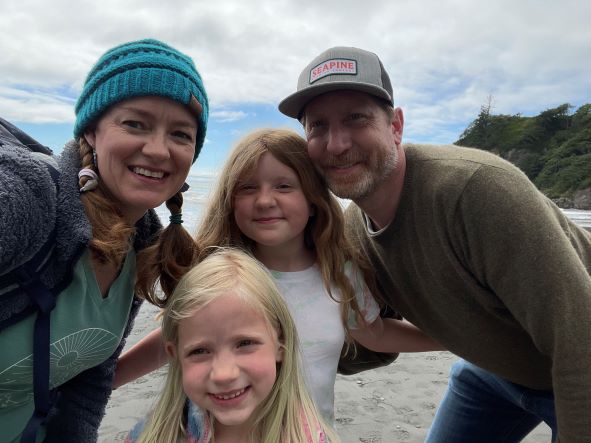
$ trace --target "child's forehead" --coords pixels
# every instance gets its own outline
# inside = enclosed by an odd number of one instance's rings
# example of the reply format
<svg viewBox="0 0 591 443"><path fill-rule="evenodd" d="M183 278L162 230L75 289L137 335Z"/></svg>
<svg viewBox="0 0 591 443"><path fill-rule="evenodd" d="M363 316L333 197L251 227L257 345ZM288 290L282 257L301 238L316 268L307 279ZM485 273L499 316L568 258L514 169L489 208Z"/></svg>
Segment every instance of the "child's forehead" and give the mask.
<svg viewBox="0 0 591 443"><path fill-rule="evenodd" d="M257 300L255 296L245 296L244 294L230 293L226 294L220 295L214 297L206 303L197 308L189 315L181 320L179 324L179 331L184 331L190 335L197 330L208 334L220 327L229 332L228 328L238 327L243 332L249 330L248 325L253 325L257 324L264 327L270 336L279 336L278 328L273 325L273 320L261 302Z"/></svg>
<svg viewBox="0 0 591 443"><path fill-rule="evenodd" d="M241 179L245 178L249 179L256 175L258 171L262 168L264 164L269 165L269 160L272 160L271 163L275 162L279 163L283 167L289 169L290 172L299 177L298 171L291 162L285 160L290 160L276 155L269 151L265 151L260 155L256 158L252 159L244 165L243 169L240 174Z"/></svg>
<svg viewBox="0 0 591 443"><path fill-rule="evenodd" d="M267 321L265 310L261 302L254 295L246 294L242 291L233 290L229 290L214 295L205 303L196 308L192 313L192 316L202 314L207 311L214 309L221 311L227 310L225 311L237 310L251 313Z"/></svg>

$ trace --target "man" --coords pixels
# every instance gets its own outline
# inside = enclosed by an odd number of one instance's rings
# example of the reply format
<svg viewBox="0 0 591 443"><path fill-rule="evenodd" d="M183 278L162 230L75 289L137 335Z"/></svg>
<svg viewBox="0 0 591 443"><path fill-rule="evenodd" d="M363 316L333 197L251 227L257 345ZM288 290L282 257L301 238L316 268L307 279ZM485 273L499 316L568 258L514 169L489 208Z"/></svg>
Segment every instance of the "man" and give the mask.
<svg viewBox="0 0 591 443"><path fill-rule="evenodd" d="M375 266L378 282L388 304L464 360L453 365L448 389L427 438L427 442L517 442L544 420L553 430L553 441L591 443L591 234L576 226L530 182L520 170L495 155L482 151L452 146L401 145L404 121L402 109L394 107L392 87L387 73L377 55L357 48L335 47L320 54L301 72L296 92L279 103L280 111L303 122L310 156L335 195L354 200L345 213L350 235Z"/></svg>

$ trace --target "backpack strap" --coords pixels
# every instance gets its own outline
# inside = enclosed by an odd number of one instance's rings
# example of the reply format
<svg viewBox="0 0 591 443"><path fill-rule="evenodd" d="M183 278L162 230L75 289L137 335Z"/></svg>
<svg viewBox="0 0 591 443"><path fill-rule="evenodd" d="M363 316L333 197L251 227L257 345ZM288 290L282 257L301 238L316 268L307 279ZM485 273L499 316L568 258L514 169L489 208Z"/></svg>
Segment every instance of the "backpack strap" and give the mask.
<svg viewBox="0 0 591 443"><path fill-rule="evenodd" d="M40 279L41 274L48 264L55 248L56 232L55 227L43 245L30 260L4 275L0 276L0 291L3 297L18 293L26 293L31 301L31 306L19 313L0 323L0 330L17 323L37 311L33 333L33 385L35 409L21 436L21 443L35 443L37 432L45 420L57 397L57 390L50 390L49 382L50 372L50 315L56 304L56 296ZM57 191L58 185L59 171L50 164L46 164Z"/></svg>
<svg viewBox="0 0 591 443"><path fill-rule="evenodd" d="M56 391L50 391L49 383L50 369L50 315L56 304L56 297L41 281L37 272L28 263L17 270L18 277L21 281L21 286L28 295L38 311L34 326L33 343L33 381L35 410L28 422L21 436L21 443L35 443L37 431L45 420L56 398Z"/></svg>
<svg viewBox="0 0 591 443"><path fill-rule="evenodd" d="M0 296L7 298L16 294L22 294L23 290L23 282L22 275L17 272L19 268L26 267L29 274L38 275L44 270L48 263L54 250L56 237L54 229L50 234L44 244L29 261L17 268L5 274L0 276ZM37 309L33 306L18 314L6 320L0 322L0 330L18 322L28 314L23 314L26 312L31 313ZM26 283L28 280L24 280Z"/></svg>
<svg viewBox="0 0 591 443"><path fill-rule="evenodd" d="M37 432L45 420L57 397L57 389L51 390L49 385L50 375L50 315L56 304L56 296L40 279L40 272L47 264L55 248L56 232L55 226L44 245L36 256L18 271L18 276L21 281L22 287L27 293L38 312L33 331L33 381L35 409L24 430L21 437L21 443L35 443ZM47 164L48 171L55 184L57 193L58 187L59 171L51 165Z"/></svg>

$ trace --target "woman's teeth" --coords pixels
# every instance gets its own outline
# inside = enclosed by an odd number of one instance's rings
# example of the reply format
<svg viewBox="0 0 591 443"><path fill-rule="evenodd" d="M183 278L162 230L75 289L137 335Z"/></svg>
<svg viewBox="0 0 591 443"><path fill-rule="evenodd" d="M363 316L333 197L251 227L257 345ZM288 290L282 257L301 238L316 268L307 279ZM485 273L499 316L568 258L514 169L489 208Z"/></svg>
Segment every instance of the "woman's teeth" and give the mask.
<svg viewBox="0 0 591 443"><path fill-rule="evenodd" d="M138 167L134 167L133 170L134 173L145 176L153 178L161 178L164 176L164 172L160 171L156 172L157 171L150 171L146 169Z"/></svg>

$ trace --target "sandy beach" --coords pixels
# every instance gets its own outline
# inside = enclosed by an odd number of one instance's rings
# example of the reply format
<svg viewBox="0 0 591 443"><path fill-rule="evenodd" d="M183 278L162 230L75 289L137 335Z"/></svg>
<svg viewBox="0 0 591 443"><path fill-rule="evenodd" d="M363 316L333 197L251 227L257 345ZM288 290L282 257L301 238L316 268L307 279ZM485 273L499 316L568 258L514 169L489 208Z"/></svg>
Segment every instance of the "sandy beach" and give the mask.
<svg viewBox="0 0 591 443"><path fill-rule="evenodd" d="M446 388L450 366L457 357L448 352L433 352L429 353L403 354L392 365L351 376L338 376L335 391L335 409L336 427L344 443L383 443L398 442L419 443L424 441L433 416ZM115 390L107 407L107 413L99 432L99 443L122 442L130 428L151 409L164 382L165 368ZM138 315L134 329L129 337L127 345L131 345L157 326L155 318L156 309L146 303ZM549 443L551 434L548 427L542 423L523 441L529 443Z"/></svg>

